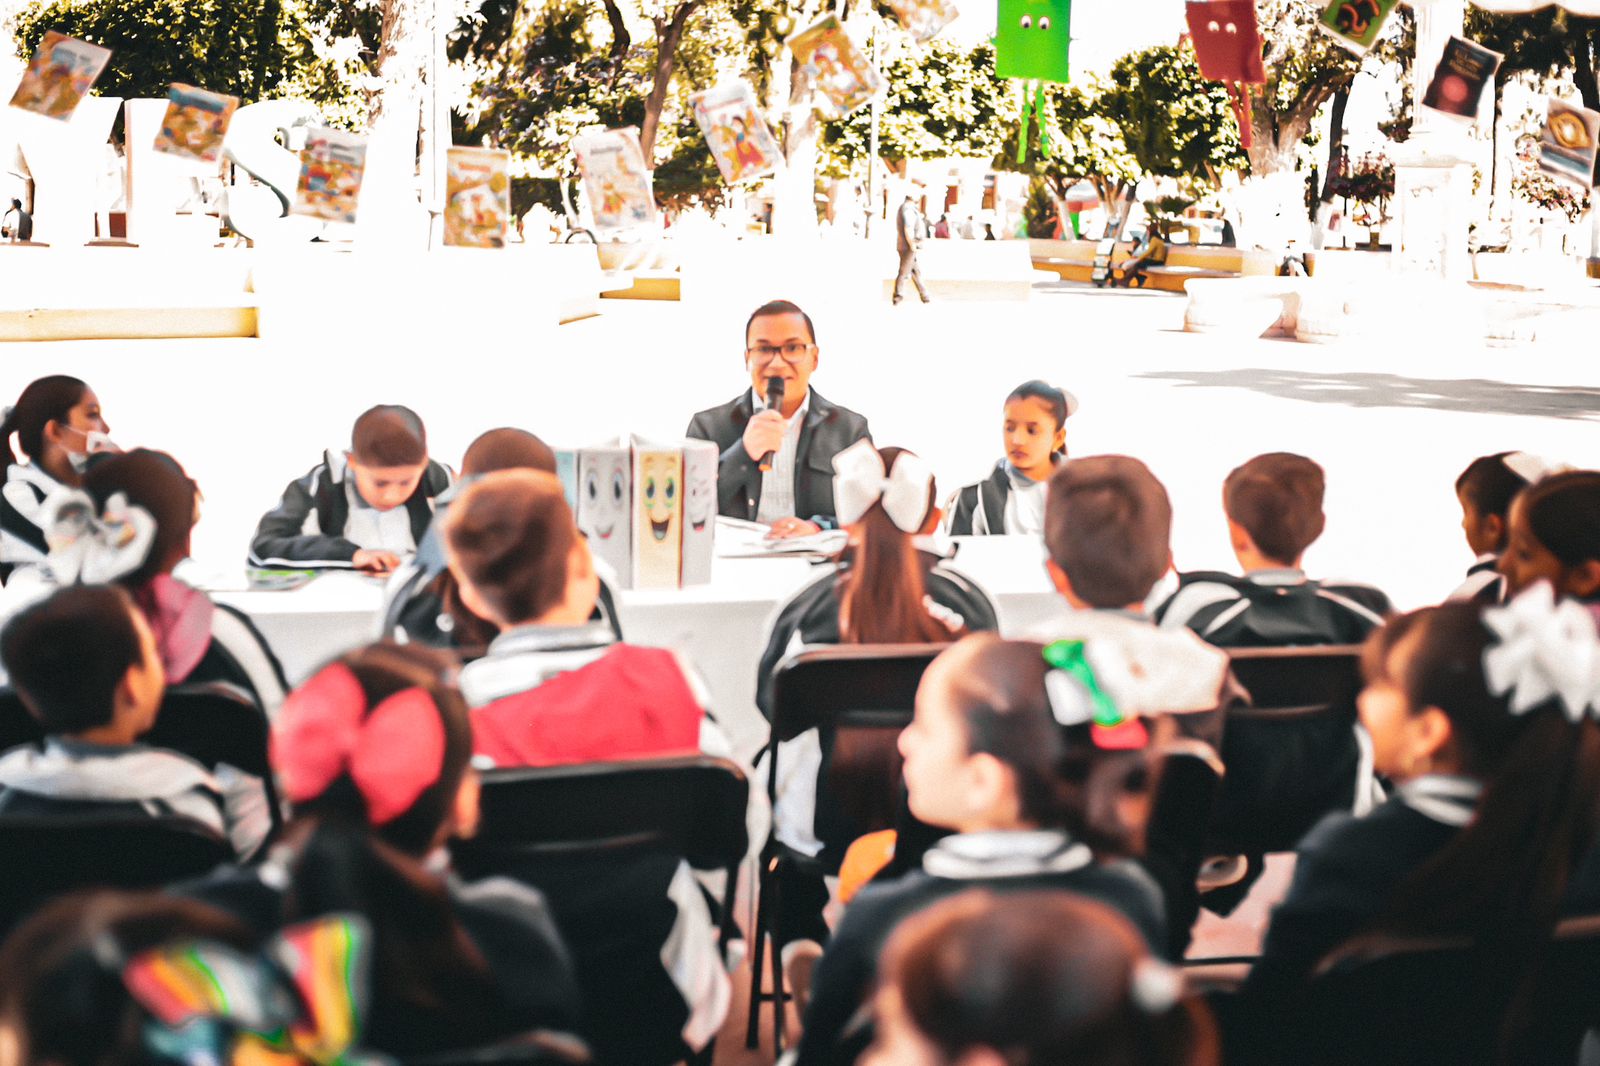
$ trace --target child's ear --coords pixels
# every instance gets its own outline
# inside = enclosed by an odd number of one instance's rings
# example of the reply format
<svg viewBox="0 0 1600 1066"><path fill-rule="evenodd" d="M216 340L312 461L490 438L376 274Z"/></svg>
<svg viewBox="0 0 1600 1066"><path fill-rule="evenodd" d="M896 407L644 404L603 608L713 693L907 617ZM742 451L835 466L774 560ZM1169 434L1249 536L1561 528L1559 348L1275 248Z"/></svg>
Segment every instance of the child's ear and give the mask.
<svg viewBox="0 0 1600 1066"><path fill-rule="evenodd" d="M1052 584L1058 593L1069 598L1072 596L1072 588L1070 580L1062 568L1053 559L1047 559L1045 565Z"/></svg>
<svg viewBox="0 0 1600 1066"><path fill-rule="evenodd" d="M1503 549L1508 537L1508 526L1504 516L1496 514L1490 514L1479 517L1479 530L1485 542L1495 545L1498 551Z"/></svg>
<svg viewBox="0 0 1600 1066"><path fill-rule="evenodd" d="M1229 518L1228 523L1229 536L1231 548L1236 554L1255 550L1256 546L1249 532L1240 524Z"/></svg>
<svg viewBox="0 0 1600 1066"><path fill-rule="evenodd" d="M1419 755L1431 760L1454 741L1454 729L1448 716L1439 708L1430 706L1423 709L1409 720L1412 739Z"/></svg>
<svg viewBox="0 0 1600 1066"><path fill-rule="evenodd" d="M503 628L504 624L502 620L498 619L474 584L466 578L459 568L452 564L449 568L455 580L458 594L463 605L476 616Z"/></svg>
<svg viewBox="0 0 1600 1066"><path fill-rule="evenodd" d="M1587 560L1575 566L1567 569L1563 583L1565 587L1563 591L1570 595L1582 599L1588 599L1600 594L1600 560Z"/></svg>
<svg viewBox="0 0 1600 1066"><path fill-rule="evenodd" d="M455 798L452 814L452 836L459 839L469 839L476 834L480 820L480 805L481 781L477 770L469 765L465 772Z"/></svg>

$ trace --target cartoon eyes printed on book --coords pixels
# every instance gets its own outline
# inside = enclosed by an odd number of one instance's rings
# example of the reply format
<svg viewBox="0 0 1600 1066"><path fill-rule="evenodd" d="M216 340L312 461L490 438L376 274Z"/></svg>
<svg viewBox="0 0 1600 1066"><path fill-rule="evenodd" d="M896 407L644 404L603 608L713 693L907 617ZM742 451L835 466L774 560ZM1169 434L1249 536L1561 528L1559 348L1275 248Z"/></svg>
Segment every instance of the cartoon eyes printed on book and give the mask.
<svg viewBox="0 0 1600 1066"><path fill-rule="evenodd" d="M1040 31L1048 31L1051 25L1050 20L1047 16L1042 16L1039 20L1038 24Z"/></svg>
<svg viewBox="0 0 1600 1066"><path fill-rule="evenodd" d="M1024 31L1032 28L1033 21L1031 16L1027 15L1023 15L1020 20L1020 26Z"/></svg>
<svg viewBox="0 0 1600 1066"><path fill-rule="evenodd" d="M597 501L599 496L599 480L595 473L590 472L586 480L585 487L586 495L591 502Z"/></svg>
<svg viewBox="0 0 1600 1066"><path fill-rule="evenodd" d="M1225 32L1229 34L1237 34L1237 25L1232 22L1226 23L1225 26L1215 20L1211 20L1208 25L1208 28L1212 33Z"/></svg>
<svg viewBox="0 0 1600 1066"><path fill-rule="evenodd" d="M625 494L625 487L623 474L620 470L613 473L612 484L612 493L614 502L619 504L623 501Z"/></svg>

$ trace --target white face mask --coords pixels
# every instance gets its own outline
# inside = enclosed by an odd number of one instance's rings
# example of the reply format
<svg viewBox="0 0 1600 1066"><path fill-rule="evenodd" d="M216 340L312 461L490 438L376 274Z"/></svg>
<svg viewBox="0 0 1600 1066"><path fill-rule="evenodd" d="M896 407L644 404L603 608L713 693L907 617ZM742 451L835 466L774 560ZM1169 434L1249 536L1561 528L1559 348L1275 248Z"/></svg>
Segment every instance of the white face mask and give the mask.
<svg viewBox="0 0 1600 1066"><path fill-rule="evenodd" d="M67 450L67 458L76 473L82 474L87 468L91 457L95 454L103 452L117 452L121 450L107 434L97 431L74 430L84 437L84 451L80 452Z"/></svg>

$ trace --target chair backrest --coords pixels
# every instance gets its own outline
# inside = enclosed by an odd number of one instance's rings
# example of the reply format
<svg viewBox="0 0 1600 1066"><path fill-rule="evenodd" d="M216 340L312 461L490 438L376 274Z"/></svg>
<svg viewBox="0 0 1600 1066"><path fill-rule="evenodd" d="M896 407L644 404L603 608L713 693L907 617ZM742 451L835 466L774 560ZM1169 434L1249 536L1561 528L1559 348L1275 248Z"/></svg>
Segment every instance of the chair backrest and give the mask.
<svg viewBox="0 0 1600 1066"><path fill-rule="evenodd" d="M750 784L738 766L728 760L699 755L546 767L490 770L483 774L477 845L516 845L528 849L551 848L566 851L625 843L654 842L680 855L698 869L727 869L741 862L749 846L745 818Z"/></svg>
<svg viewBox="0 0 1600 1066"><path fill-rule="evenodd" d="M1299 647L1227 649L1235 679L1251 694L1253 707L1258 710L1335 706L1352 706L1362 686L1359 644Z"/></svg>
<svg viewBox="0 0 1600 1066"><path fill-rule="evenodd" d="M1430 1063L1573 1064L1585 1032L1600 1022L1600 916L1563 920L1534 980L1528 1031L1519 1032L1508 1057L1497 1054L1508 1009L1503 996L1486 999L1480 978L1484 963L1465 940L1377 938L1364 942L1360 951L1326 965L1306 986L1306 1000L1299 1014L1307 1028L1291 1035L1301 1062Z"/></svg>
<svg viewBox="0 0 1600 1066"><path fill-rule="evenodd" d="M501 1041L491 1045L425 1055L409 1055L400 1057L401 1066L584 1066L592 1061L592 1056L582 1040L570 1034L547 1031L535 1031L511 1040Z"/></svg>
<svg viewBox="0 0 1600 1066"><path fill-rule="evenodd" d="M135 889L152 888L203 875L234 858L227 840L207 826L184 818L158 818L126 813L107 813L101 804L55 804L59 814L0 816L0 905L0 930L8 930L39 905L70 891L93 887ZM69 807L80 807L83 813L69 813Z"/></svg>
<svg viewBox="0 0 1600 1066"><path fill-rule="evenodd" d="M1362 686L1358 646L1334 646L1228 649L1233 675L1252 697L1252 706L1229 709L1222 751L1228 771L1217 806L1214 842L1221 848L1249 853L1289 851L1326 813L1350 809L1355 800L1362 756L1356 736L1356 698Z"/></svg>
<svg viewBox="0 0 1600 1066"><path fill-rule="evenodd" d="M1154 751L1151 758L1154 787L1145 827L1145 854L1162 885L1168 923L1169 946L1174 957L1183 957L1200 904L1196 881L1208 851L1209 833L1225 773L1221 758L1210 745L1192 738L1176 738Z"/></svg>
<svg viewBox="0 0 1600 1066"><path fill-rule="evenodd" d="M42 741L44 734L38 722L26 708L17 692L10 688L0 689L0 752L27 744L37 744Z"/></svg>
<svg viewBox="0 0 1600 1066"><path fill-rule="evenodd" d="M810 729L819 729L823 754L823 780L817 796L816 825L830 865L840 859L849 842L864 834L883 829L909 827L903 807L902 761L897 748L898 735L913 718L916 692L927 666L948 644L902 644L893 645L839 645L802 651L781 661L774 675L772 730L767 758L776 765L778 742L790 740ZM769 795L777 802L775 787L780 772L769 772Z"/></svg>

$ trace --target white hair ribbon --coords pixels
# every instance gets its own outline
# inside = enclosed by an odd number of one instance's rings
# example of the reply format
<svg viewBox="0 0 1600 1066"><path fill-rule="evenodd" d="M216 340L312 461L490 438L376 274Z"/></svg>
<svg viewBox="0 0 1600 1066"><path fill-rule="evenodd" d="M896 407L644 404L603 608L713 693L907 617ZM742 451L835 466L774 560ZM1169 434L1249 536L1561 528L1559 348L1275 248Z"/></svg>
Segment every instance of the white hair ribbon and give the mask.
<svg viewBox="0 0 1600 1066"><path fill-rule="evenodd" d="M1594 619L1585 607L1572 600L1557 601L1550 585L1542 581L1530 587L1505 606L1484 610L1483 623L1499 640L1484 652L1485 679L1492 694L1511 697L1510 711L1521 715L1558 696L1567 717L1575 723L1596 706L1600 691L1600 640Z"/></svg>
<svg viewBox="0 0 1600 1066"><path fill-rule="evenodd" d="M81 489L61 488L52 493L41 507L41 524L49 548L48 567L59 583L105 584L136 570L146 562L155 537L156 521L146 509L129 504L125 495L119 492L108 499L103 513L98 513L91 497Z"/></svg>
<svg viewBox="0 0 1600 1066"><path fill-rule="evenodd" d="M872 505L880 502L894 525L905 534L919 533L928 515L930 489L933 479L931 467L921 458L909 452L902 452L896 459L891 470L886 470L877 448L864 438L838 454L833 458L835 504L840 525L849 525L859 521Z"/></svg>

